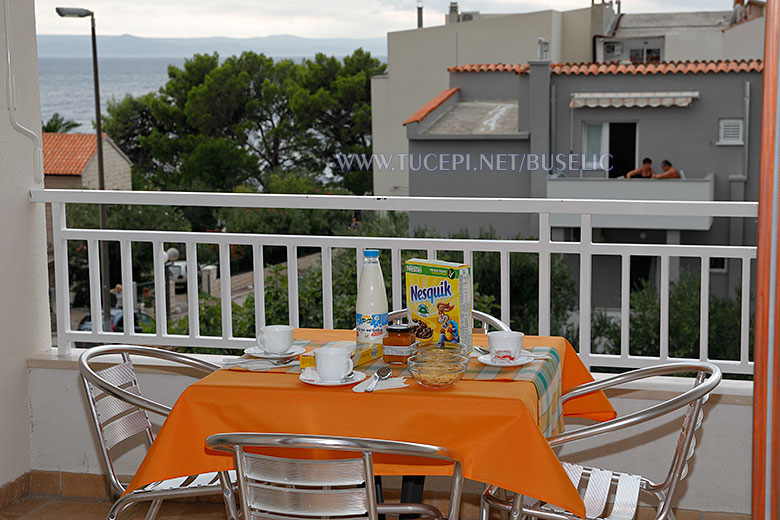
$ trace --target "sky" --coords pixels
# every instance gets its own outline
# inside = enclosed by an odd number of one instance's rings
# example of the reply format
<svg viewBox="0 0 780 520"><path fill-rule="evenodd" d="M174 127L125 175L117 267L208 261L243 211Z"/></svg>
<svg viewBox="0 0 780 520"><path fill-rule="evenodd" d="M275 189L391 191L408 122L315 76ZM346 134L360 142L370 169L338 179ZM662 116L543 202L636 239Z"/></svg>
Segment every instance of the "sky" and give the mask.
<svg viewBox="0 0 780 520"><path fill-rule="evenodd" d="M217 1L195 0L36 0L36 21L38 34L89 34L89 21L56 16L55 7L82 7L95 11L97 33L107 35L129 34L142 37L186 37L227 36L241 38L285 34L314 38L355 38L384 37L387 32L415 28L417 0L223 0ZM460 10L498 13L527 12L548 9L566 10L588 7L591 0L514 1L510 0L459 0ZM623 0L622 12L633 13L643 12L729 10L733 4L733 0ZM450 0L424 0L424 25L441 25Z"/></svg>

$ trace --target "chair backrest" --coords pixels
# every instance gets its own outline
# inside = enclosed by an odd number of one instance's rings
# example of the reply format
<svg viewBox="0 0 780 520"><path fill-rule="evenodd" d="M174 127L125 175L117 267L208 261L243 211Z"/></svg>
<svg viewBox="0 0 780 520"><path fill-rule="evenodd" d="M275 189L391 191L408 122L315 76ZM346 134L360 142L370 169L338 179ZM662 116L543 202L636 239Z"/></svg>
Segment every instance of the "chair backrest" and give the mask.
<svg viewBox="0 0 780 520"><path fill-rule="evenodd" d="M661 497L657 519L667 518L671 510L671 500L678 485L688 474L688 462L693 456L696 445L695 432L701 427L703 419L702 405L708 400L710 394L721 381L722 375L718 367L709 363L697 362L683 362L666 364L632 371L577 387L564 394L563 401L629 382L656 376L693 372L697 375L691 388L672 398L642 410L608 421L551 437L547 440L554 447L578 440L640 424L652 420L679 409L686 408L680 432L668 472L664 480L658 483L642 477L642 488Z"/></svg>
<svg viewBox="0 0 780 520"><path fill-rule="evenodd" d="M457 520L462 486L462 474L458 455L444 448L433 446L382 440L304 435L248 433L226 433L209 436L206 442L210 447L233 452L237 475L238 489L243 519L305 519L333 517L347 517L351 520L377 520L378 516L374 484L373 453L385 453L443 459L455 462L449 519ZM247 450L254 448L295 448L299 450L342 451L351 452L352 456L311 460L254 453Z"/></svg>
<svg viewBox="0 0 780 520"><path fill-rule="evenodd" d="M84 351L79 360L80 372L91 416L99 442L101 455L106 466L109 482L116 493L123 494L126 488L116 473L111 454L114 447L131 439L145 443L148 448L153 441L153 431L147 410L167 416L171 408L142 396L133 364L130 355L162 359L191 367L205 374L217 369L216 365L177 353L153 348L124 345L97 347ZM100 363L105 363L106 356L113 356L112 365L98 370L93 366L98 358L103 358Z"/></svg>
<svg viewBox="0 0 780 520"><path fill-rule="evenodd" d="M488 314L477 310L472 310L472 319L482 322L484 331L487 332L490 326L491 326L500 331L508 331L512 330L509 326L499 319ZM408 311L405 309L394 310L388 314L388 321L391 322L408 318Z"/></svg>

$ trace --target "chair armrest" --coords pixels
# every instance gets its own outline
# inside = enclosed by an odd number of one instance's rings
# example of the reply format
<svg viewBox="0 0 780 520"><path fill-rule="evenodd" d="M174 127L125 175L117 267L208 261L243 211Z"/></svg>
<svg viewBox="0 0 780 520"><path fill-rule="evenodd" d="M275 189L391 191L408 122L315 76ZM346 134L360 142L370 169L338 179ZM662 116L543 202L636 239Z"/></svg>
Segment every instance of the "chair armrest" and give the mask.
<svg viewBox="0 0 780 520"><path fill-rule="evenodd" d="M601 423L581 428L574 431L553 436L548 438L549 445L554 447L578 440L640 424L655 419L703 398L709 393L720 383L722 376L720 369L711 363L697 362L681 362L634 370L598 381L587 383L568 390L562 397L562 402L598 391L646 378L683 372L698 372L694 388L662 402L639 411Z"/></svg>

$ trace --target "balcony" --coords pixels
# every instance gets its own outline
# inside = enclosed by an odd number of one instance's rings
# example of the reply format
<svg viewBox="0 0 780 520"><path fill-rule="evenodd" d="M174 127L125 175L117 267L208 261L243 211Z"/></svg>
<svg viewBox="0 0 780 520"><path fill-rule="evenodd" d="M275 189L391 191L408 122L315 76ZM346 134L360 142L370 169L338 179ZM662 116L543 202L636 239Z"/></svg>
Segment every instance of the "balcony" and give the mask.
<svg viewBox="0 0 780 520"><path fill-rule="evenodd" d="M629 179L549 177L546 182L547 198L556 199L648 200L664 201L684 201L697 202L714 200L714 175L710 173L703 178L691 179L668 179L661 181L646 181ZM704 216L690 216L668 215L660 213L650 216L628 216L602 215L594 216L592 226L598 228L694 230L703 231L710 230L713 218ZM568 215L557 215L551 219L552 226L565 227L578 226L576 216Z"/></svg>
<svg viewBox="0 0 780 520"><path fill-rule="evenodd" d="M755 274L756 248L746 246L601 243L591 238L602 217L624 221L626 215L653 218L661 214L704 224L717 217L751 225L758 213L757 204L713 202L711 196L695 203L668 201L665 194L652 197L663 201L637 201L625 194L612 200L443 199L276 196L183 193L79 192L41 191L40 149L35 147L36 132L18 130L40 125L33 3L13 0L2 5L6 17L14 7L6 38L9 70L2 88L12 122L0 117L0 170L3 174L0 273L3 362L0 366L0 443L0 518L101 518L106 508L106 486L77 373L78 341L239 349L254 341L233 331L230 246L243 244L253 252L252 293L256 302L255 328L265 322L264 251L271 246L284 249L288 321L298 326L311 294L299 293L299 277L305 270L297 251L306 248L319 250L321 327L335 326L334 254L348 254L357 259L361 248L378 247L391 257L391 302L400 302L402 283L400 261L404 251L417 250L432 258L454 250L469 262L488 254L496 258L501 289L496 295L499 318L512 321L512 305L522 297L509 291L516 254L532 255L537 259L536 318L534 328L541 334L558 333L550 319L556 287L552 276L554 256L562 253L577 258L577 313L571 319L581 357L594 370L639 367L674 359L670 346L670 325L675 319L668 292L675 277L671 267L681 257L693 260L703 280L710 280L710 258L724 258L733 266L741 288L736 317L725 322L738 334L731 359L713 359L726 373L737 376L751 375L751 281ZM539 222L538 239L522 240L421 239L383 237L226 234L71 228L65 218L66 205L99 203L254 208L351 209L401 211L456 211L464 219L475 213L527 213ZM700 446L690 478L686 479L677 502L681 519L748 518L750 509L753 385L749 380L725 380L709 403ZM85 243L91 314L100 315L98 248L100 241L108 241L127 258L140 246L153 249L152 314L157 324L155 332L139 331L128 323L122 333L101 330L99 323L92 332L74 330L69 295L68 251L64 241ZM649 355L632 352L630 264L633 258L655 256L659 264L658 351ZM658 460L658 447L669 442L675 420L628 438L612 450L600 450L586 444L566 453L570 460L588 459L627 471L640 469L655 477L667 461ZM619 337L613 351L603 353L593 341L592 291L599 282L592 269L594 256L612 256L619 262ZM165 268L161 250L172 243L181 244L188 261L186 293L189 328L179 335L167 329ZM199 330L197 246L213 247L222 274L217 287L221 331L211 337ZM664 398L681 381L666 377L609 396L619 411L631 411ZM185 374L169 378L148 364L138 376L145 390L172 403L192 378ZM55 222L53 277L57 289L50 301L43 203L51 203ZM209 504L175 504L164 518L219 513ZM580 231L581 240L564 242L553 237L559 218ZM131 474L140 459L140 450L129 450L117 471ZM712 358L708 334L701 334L693 358ZM695 293L700 308L708 310L712 285L704 282ZM128 261L120 266L122 286L132 287L136 275ZM51 348L50 303L56 317L56 348ZM700 312L698 330L722 317ZM475 508L464 508L463 518L477 519ZM436 500L437 482L431 480L429 499ZM558 195L562 199L582 199L578 192ZM123 301L126 310L135 304L127 291ZM579 180L564 180L560 186L576 187ZM479 488L472 482L466 492L473 497ZM622 452L634 447L631 459Z"/></svg>
<svg viewBox="0 0 780 520"><path fill-rule="evenodd" d="M670 312L670 264L680 257L692 258L699 265L702 280L710 281L710 257L724 258L738 263L741 280L751 280L756 249L750 246L601 243L592 241L594 215L668 215L696 219L756 219L757 203L638 201L376 197L136 192L89 192L58 190L32 190L33 204L52 204L56 325L57 348L28 357L32 479L58 474L61 481L85 475L93 490L100 485L101 467L76 376L77 342L243 349L256 340L234 331L232 274L230 249L241 245L252 252L252 268L242 275L252 280L255 329L265 324L268 299L263 257L270 248L284 249L287 314L290 324L333 328L339 317L334 314L334 299L341 288L334 283L334 265L341 254L358 260L364 248L379 248L391 261L386 277L391 307L398 308L402 298L402 256L410 250L432 258L454 253L468 263L478 263L484 254L497 256L501 291L496 296L501 320L511 322L514 296L509 289L515 255L526 254L538 258L537 329L540 335L556 334L550 318L555 287L551 282L555 255L564 254L576 257L579 265L578 306L574 316L579 336L568 338L578 345L580 356L589 367L631 368L678 360L670 350L670 326L675 318ZM340 209L402 211L454 211L465 220L472 213L522 213L534 215L539 224L539 239L517 240L437 239L349 236L263 235L256 234L71 228L65 218L67 204L112 204L294 209L311 211ZM745 515L749 512L752 382L728 379L720 386L705 419L706 438L698 451L694 470L678 503L681 511ZM92 331L75 331L68 294L73 279L68 270L68 242L85 243L91 315L100 315L99 247L104 240L120 251L122 287L133 287L135 273L129 259L136 248L151 247L154 331L138 331L127 322L122 333L102 330L99 322ZM659 350L653 355L638 355L631 349L630 262L638 256L656 256L661 264ZM592 340L593 256L616 256L621 266L620 340L615 352L601 353ZM673 421L623 441L637 458L583 444L565 453L570 459L585 458L628 471L660 472L667 463L653 455L671 441ZM717 363L725 373L747 375L754 369L750 353L751 283L743 283L740 295L738 316L730 326L739 331L739 343L731 359L713 359L709 351L709 334L701 334L695 357ZM186 254L187 269L186 292L188 327L185 333L169 331L166 292L174 289L166 282L163 250L174 243ZM206 245L216 252L221 333L205 335L200 329L198 295L206 286L198 276L198 253ZM664 398L669 390L685 381L673 378L661 378L610 396L617 409L627 411ZM313 323L300 312L310 304L299 291L302 277L313 255L301 256L303 249L318 251L314 261L321 272L321 321ZM185 375L164 378L151 366L141 375L143 387L172 401L191 380ZM577 221L582 239L573 243L551 239L552 223L560 216ZM698 298L701 308L699 330L709 330L710 283L701 283ZM140 459L139 453L129 452L120 470L130 474ZM124 309L136 306L130 290L122 293ZM466 491L475 496L479 489L474 482ZM429 488L436 493L436 481Z"/></svg>

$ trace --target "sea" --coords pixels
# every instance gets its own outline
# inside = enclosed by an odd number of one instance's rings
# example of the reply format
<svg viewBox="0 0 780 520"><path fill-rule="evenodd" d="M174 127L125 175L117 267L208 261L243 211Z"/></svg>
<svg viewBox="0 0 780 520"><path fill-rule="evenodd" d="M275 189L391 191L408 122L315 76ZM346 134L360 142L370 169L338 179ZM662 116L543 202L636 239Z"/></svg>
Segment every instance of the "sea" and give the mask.
<svg viewBox="0 0 780 520"><path fill-rule="evenodd" d="M47 121L55 112L67 119L78 122L81 126L70 132L94 133L95 109L92 58L64 58L40 57L38 62L42 120ZM108 101L112 99L120 100L127 95L137 96L158 90L168 81L168 65L183 66L185 58L101 58L98 63L101 104L101 113L105 116Z"/></svg>

